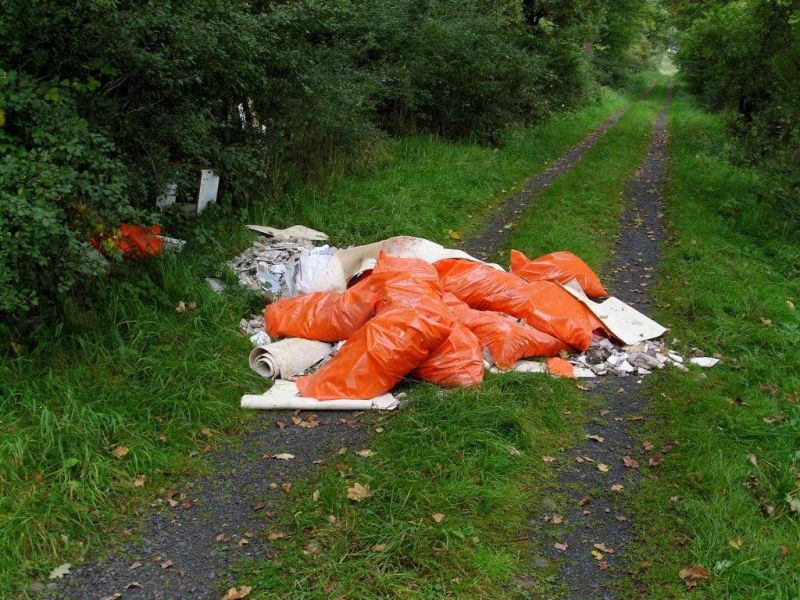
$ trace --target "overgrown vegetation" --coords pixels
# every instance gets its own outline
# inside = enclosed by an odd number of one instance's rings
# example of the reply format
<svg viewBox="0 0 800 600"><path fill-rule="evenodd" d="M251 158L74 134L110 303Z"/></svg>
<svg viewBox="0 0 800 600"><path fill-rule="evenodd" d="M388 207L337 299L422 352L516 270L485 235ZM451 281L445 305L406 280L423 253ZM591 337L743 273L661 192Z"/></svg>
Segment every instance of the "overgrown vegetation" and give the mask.
<svg viewBox="0 0 800 600"><path fill-rule="evenodd" d="M800 302L800 241L795 232L777 233L772 213L764 211L759 201L772 181L754 170L733 164L724 156L726 133L721 118L705 113L685 96L678 96L671 111L670 177L667 214L674 240L665 248L663 274L657 293L659 320L669 325L684 346L722 355L722 364L703 374L664 370L646 381L652 405L646 439L653 443L678 441L654 480L644 479L636 504L640 561L650 566L640 572L649 598L676 598L684 587L677 574L680 569L696 563L708 569L711 579L698 591L703 598L795 599L800 585L800 470L799 402L800 322L797 306Z"/></svg>
<svg viewBox="0 0 800 600"><path fill-rule="evenodd" d="M63 0L6 0L0 13L0 149L0 313L7 322L48 309L97 267L88 256L88 239L99 230L111 233L121 220L152 221L154 201L168 182L176 182L181 199L194 194L196 169L210 166L222 175L224 201L237 206L274 197L287 184L342 163L370 165L385 135L425 132L498 143L509 123L528 124L578 106L597 92L596 81L618 81L624 71L648 54L655 12L648 3L546 0L372 1L354 0L139 2L71 2Z"/></svg>
<svg viewBox="0 0 800 600"><path fill-rule="evenodd" d="M800 88L800 3L796 0L707 0L689 3L672 1L677 25L681 30L677 60L682 75L692 91L711 108L724 111L728 122L739 142L731 151L736 162L759 166L770 179L769 191L764 197L764 210L771 210L781 215L776 221L788 218L787 226L796 227L800 221Z"/></svg>

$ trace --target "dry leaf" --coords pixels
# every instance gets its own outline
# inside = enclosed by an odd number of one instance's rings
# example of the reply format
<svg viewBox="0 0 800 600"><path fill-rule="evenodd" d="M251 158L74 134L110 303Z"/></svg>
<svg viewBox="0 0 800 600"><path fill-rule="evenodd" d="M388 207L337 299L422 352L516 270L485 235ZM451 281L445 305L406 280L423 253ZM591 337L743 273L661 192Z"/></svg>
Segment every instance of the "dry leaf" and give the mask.
<svg viewBox="0 0 800 600"><path fill-rule="evenodd" d="M557 550L562 551L562 552L567 550L569 546L567 545L569 544L561 543L556 543L552 546Z"/></svg>
<svg viewBox="0 0 800 600"><path fill-rule="evenodd" d="M600 551L596 549L592 549L591 551L591 555L596 559L594 560L600 561L604 559L604 554Z"/></svg>
<svg viewBox="0 0 800 600"><path fill-rule="evenodd" d="M587 495L583 497L578 501L578 506L584 506L588 504L592 501L592 497L591 495Z"/></svg>
<svg viewBox="0 0 800 600"><path fill-rule="evenodd" d="M287 535L283 532L279 531L272 531L267 534L267 537L268 541L274 541L285 538L286 536Z"/></svg>
<svg viewBox="0 0 800 600"><path fill-rule="evenodd" d="M611 491L614 492L618 493L623 491L623 489L624 489L622 484L616 483L611 486Z"/></svg>
<svg viewBox="0 0 800 600"><path fill-rule="evenodd" d="M319 500L320 494L319 490L315 490L312 494L312 501L316 503Z"/></svg>
<svg viewBox="0 0 800 600"><path fill-rule="evenodd" d="M599 471L605 473L609 471L609 466L603 463L598 463L596 466Z"/></svg>
<svg viewBox="0 0 800 600"><path fill-rule="evenodd" d="M144 486L147 479L146 476L142 475L137 475L133 482L134 487L142 487Z"/></svg>
<svg viewBox="0 0 800 600"><path fill-rule="evenodd" d="M381 553L386 551L388 547L386 544L377 544L372 547L372 550L375 552Z"/></svg>
<svg viewBox="0 0 800 600"><path fill-rule="evenodd" d="M586 434L586 439L592 440L601 443L604 441L604 437L594 434Z"/></svg>
<svg viewBox="0 0 800 600"><path fill-rule="evenodd" d="M347 495L348 499L359 502L365 499L371 495L370 487L368 484L364 485L356 482L353 486L347 488Z"/></svg>
<svg viewBox="0 0 800 600"><path fill-rule="evenodd" d="M248 586L243 586L239 588L232 587L228 589L226 593L222 596L222 600L240 600L244 598L250 594L252 587Z"/></svg>
<svg viewBox="0 0 800 600"><path fill-rule="evenodd" d="M631 457L626 455L627 456L623 456L623 463L625 467L632 468L638 468L640 463Z"/></svg>
<svg viewBox="0 0 800 600"><path fill-rule="evenodd" d="M288 493L291 489L293 485L291 481L287 481L287 482L282 483L280 487L284 490L283 491Z"/></svg>
<svg viewBox="0 0 800 600"><path fill-rule="evenodd" d="M604 553L612 554L616 551L615 550L606 546L605 544L601 542L602 543L597 543L593 544L593 547L598 550Z"/></svg>
<svg viewBox="0 0 800 600"><path fill-rule="evenodd" d="M664 457L660 454L657 453L650 457L648 463L651 466L657 466L664 462Z"/></svg>
<svg viewBox="0 0 800 600"><path fill-rule="evenodd" d="M200 430L201 435L202 435L207 438L209 438L213 436L212 432L209 427L205 427Z"/></svg>
<svg viewBox="0 0 800 600"><path fill-rule="evenodd" d="M275 425L281 430L285 429L286 425L286 424L284 421L278 420L275 423Z"/></svg>
<svg viewBox="0 0 800 600"><path fill-rule="evenodd" d="M649 451L653 449L653 447L654 447L652 443L648 441L644 441L642 445L642 446L645 451Z"/></svg>
<svg viewBox="0 0 800 600"><path fill-rule="evenodd" d="M132 571L137 569L143 566L143 563L139 561L135 561L128 567L128 571Z"/></svg>
<svg viewBox="0 0 800 600"><path fill-rule="evenodd" d="M53 569L48 576L49 579L60 579L69 573L72 567L71 563L65 563L58 566Z"/></svg>
<svg viewBox="0 0 800 600"><path fill-rule="evenodd" d="M165 570L168 569L173 566L173 562L172 561L168 559L160 563L160 567Z"/></svg>
<svg viewBox="0 0 800 600"><path fill-rule="evenodd" d="M117 445L111 452L113 456L119 459L123 458L129 453L129 449L122 445Z"/></svg>
<svg viewBox="0 0 800 600"><path fill-rule="evenodd" d="M181 313L187 312L186 311L186 306L184 301L179 301L175 308L176 312Z"/></svg>
<svg viewBox="0 0 800 600"><path fill-rule="evenodd" d="M693 565L693 566L679 570L679 577L685 582L687 589L693 589L700 580L709 580L709 573L705 568L699 565Z"/></svg>
<svg viewBox="0 0 800 600"><path fill-rule="evenodd" d="M749 454L748 457L749 462L754 466L758 466L758 464L757 457L753 454Z"/></svg>
<svg viewBox="0 0 800 600"><path fill-rule="evenodd" d="M321 547L317 542L312 540L304 547L304 552L306 555L313 556L319 555L321 552Z"/></svg>
<svg viewBox="0 0 800 600"><path fill-rule="evenodd" d="M779 554L782 558L786 556L789 552L789 548L785 545L781 545L779 550Z"/></svg>
<svg viewBox="0 0 800 600"><path fill-rule="evenodd" d="M741 536L737 536L729 540L729 546L730 546L735 549L738 550L740 549L743 543Z"/></svg>
<svg viewBox="0 0 800 600"><path fill-rule="evenodd" d="M437 523L442 523L445 519L445 515L442 513L436 513L432 514L432 519Z"/></svg>
<svg viewBox="0 0 800 600"><path fill-rule="evenodd" d="M553 515L549 518L549 522L556 525L563 523L564 516L560 515Z"/></svg>
<svg viewBox="0 0 800 600"><path fill-rule="evenodd" d="M374 451L370 449L364 449L357 451L356 454L361 457L367 458L371 457L375 455L375 451Z"/></svg>
<svg viewBox="0 0 800 600"><path fill-rule="evenodd" d="M216 536L215 537L215 542L219 543L223 543L228 541L228 540L227 536L223 533L221 533Z"/></svg>
<svg viewBox="0 0 800 600"><path fill-rule="evenodd" d="M277 454L272 455L273 460L274 459L281 460L289 460L294 458L296 457L292 454L288 453L279 453Z"/></svg>
<svg viewBox="0 0 800 600"><path fill-rule="evenodd" d="M254 511L259 511L264 509L265 508L265 504L262 502L258 502L253 508Z"/></svg>
<svg viewBox="0 0 800 600"><path fill-rule="evenodd" d="M761 316L760 320L762 324L766 326L770 326L772 323L771 319L762 317Z"/></svg>
<svg viewBox="0 0 800 600"><path fill-rule="evenodd" d="M377 433L382 433L384 432L384 428L382 427L377 427L373 430Z"/></svg>
<svg viewBox="0 0 800 600"><path fill-rule="evenodd" d="M544 456L543 455L542 460L547 463L551 463L555 461L556 459L555 457L549 456Z"/></svg>

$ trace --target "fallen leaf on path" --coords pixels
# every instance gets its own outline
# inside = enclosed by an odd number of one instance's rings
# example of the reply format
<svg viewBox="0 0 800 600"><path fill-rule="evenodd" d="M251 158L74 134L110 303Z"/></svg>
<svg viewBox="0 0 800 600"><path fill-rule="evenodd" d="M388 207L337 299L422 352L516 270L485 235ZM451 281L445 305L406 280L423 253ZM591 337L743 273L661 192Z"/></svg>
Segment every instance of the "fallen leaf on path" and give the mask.
<svg viewBox="0 0 800 600"><path fill-rule="evenodd" d="M594 434L587 434L586 437L587 439L595 441L599 443L605 442L604 441L604 437Z"/></svg>
<svg viewBox="0 0 800 600"><path fill-rule="evenodd" d="M611 491L617 493L622 492L624 488L622 484L615 483L617 484L612 484L611 489Z"/></svg>
<svg viewBox="0 0 800 600"><path fill-rule="evenodd" d="M632 468L639 468L639 462L632 458L632 457L625 455L627 456L623 456L622 460L625 467Z"/></svg>
<svg viewBox="0 0 800 600"><path fill-rule="evenodd" d="M591 554L597 561L603 560L604 556L602 552L597 549L593 549L591 550Z"/></svg>
<svg viewBox="0 0 800 600"><path fill-rule="evenodd" d="M563 516L561 515L551 515L547 520L552 524L553 524L557 525L563 523Z"/></svg>
<svg viewBox="0 0 800 600"><path fill-rule="evenodd" d="M377 427L373 430L377 433L382 433L384 432L384 428L382 427Z"/></svg>
<svg viewBox="0 0 800 600"><path fill-rule="evenodd" d="M288 481L281 484L281 488L282 488L284 492L288 493L291 489L293 485L291 481Z"/></svg>
<svg viewBox="0 0 800 600"><path fill-rule="evenodd" d="M610 410L606 409L600 409L599 412L600 416L605 416L609 414L610 412Z"/></svg>
<svg viewBox="0 0 800 600"><path fill-rule="evenodd" d="M371 492L369 484L363 485L356 482L353 486L347 488L347 495L348 499L359 502L365 499L371 495Z"/></svg>
<svg viewBox="0 0 800 600"><path fill-rule="evenodd" d="M598 463L596 466L599 471L605 473L609 471L609 466L603 463Z"/></svg>
<svg viewBox="0 0 800 600"><path fill-rule="evenodd" d="M267 537L268 541L274 541L285 538L286 536L285 532L279 531L272 531L267 534Z"/></svg>
<svg viewBox="0 0 800 600"><path fill-rule="evenodd" d="M642 445L642 446L645 451L651 451L653 448L654 447L652 443L648 441L644 441Z"/></svg>
<svg viewBox="0 0 800 600"><path fill-rule="evenodd" d="M119 459L123 458L129 453L129 449L122 445L117 445L111 452L113 456Z"/></svg>
<svg viewBox="0 0 800 600"><path fill-rule="evenodd" d="M132 571L139 568L143 566L143 563L139 561L135 561L128 567L128 571Z"/></svg>
<svg viewBox="0 0 800 600"><path fill-rule="evenodd" d="M608 565L607 561L603 560L599 560L597 564L598 564L598 568L603 571L607 570L608 569Z"/></svg>
<svg viewBox="0 0 800 600"><path fill-rule="evenodd" d="M567 550L569 546L568 544L564 543L556 543L552 546L557 550L562 551L562 552Z"/></svg>
<svg viewBox="0 0 800 600"><path fill-rule="evenodd" d="M442 513L434 513L436 514L432 514L432 519L437 523L442 523L445 519L445 515Z"/></svg>
<svg viewBox="0 0 800 600"><path fill-rule="evenodd" d="M650 457L648 463L651 466L657 466L664 462L664 457L660 454L657 453Z"/></svg>
<svg viewBox="0 0 800 600"><path fill-rule="evenodd" d="M172 561L168 559L160 563L160 567L165 570L170 568L174 565Z"/></svg>
<svg viewBox="0 0 800 600"><path fill-rule="evenodd" d="M72 567L71 563L65 563L58 566L53 569L48 576L49 579L60 579L69 573Z"/></svg>
<svg viewBox="0 0 800 600"><path fill-rule="evenodd" d="M227 536L223 533L221 533L216 536L215 537L215 542L219 543L223 543L228 541L228 540Z"/></svg>
<svg viewBox="0 0 800 600"><path fill-rule="evenodd" d="M147 479L146 476L142 475L137 475L133 482L134 487L143 487L145 484Z"/></svg>
<svg viewBox="0 0 800 600"><path fill-rule="evenodd" d="M102 600L117 600L121 598L122 598L122 594L118 592L106 597Z"/></svg>
<svg viewBox="0 0 800 600"><path fill-rule="evenodd" d="M375 455L375 451L370 449L363 449L358 451L357 450L356 454L361 457L367 458L371 457Z"/></svg>
<svg viewBox="0 0 800 600"><path fill-rule="evenodd" d="M265 508L265 504L263 502L259 502L253 507L253 511L259 511L264 509Z"/></svg>
<svg viewBox="0 0 800 600"><path fill-rule="evenodd" d="M602 543L597 543L593 544L593 547L598 550L605 553L614 554L615 550L606 546L605 544L601 542Z"/></svg>
<svg viewBox="0 0 800 600"><path fill-rule="evenodd" d="M286 424L284 421L278 420L275 423L275 425L281 430L285 429L286 425Z"/></svg>
<svg viewBox="0 0 800 600"><path fill-rule="evenodd" d="M250 594L252 587L250 586L243 586L239 588L233 587L229 588L226 593L222 596L222 600L241 600Z"/></svg>
<svg viewBox="0 0 800 600"><path fill-rule="evenodd" d="M272 458L279 460L289 460L295 458L295 455L288 453L280 453L272 455Z"/></svg>
<svg viewBox="0 0 800 600"><path fill-rule="evenodd" d="M618 521L622 522L629 521L629 519L627 516L623 515L616 515L615 518Z"/></svg>
<svg viewBox="0 0 800 600"><path fill-rule="evenodd" d="M697 586L697 583L702 580L709 580L709 573L705 568L699 565L693 565L693 566L679 570L679 577L685 582L687 589L692 589Z"/></svg>
<svg viewBox="0 0 800 600"><path fill-rule="evenodd" d="M592 497L591 495L587 495L583 497L578 501L578 506L584 506L588 504L592 501Z"/></svg>

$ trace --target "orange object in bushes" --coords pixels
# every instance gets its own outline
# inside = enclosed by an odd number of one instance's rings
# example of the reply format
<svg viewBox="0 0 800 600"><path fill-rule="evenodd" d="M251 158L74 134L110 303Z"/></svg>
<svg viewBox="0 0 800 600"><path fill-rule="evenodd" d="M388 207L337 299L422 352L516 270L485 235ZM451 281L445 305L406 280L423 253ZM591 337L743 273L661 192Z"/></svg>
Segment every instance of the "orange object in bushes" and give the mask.
<svg viewBox="0 0 800 600"><path fill-rule="evenodd" d="M359 284L343 292L314 292L299 296L281 299L265 307L264 314L266 331L271 338L288 337L297 337L328 342L336 342L347 339L361 327L374 315L379 296L375 291L366 286Z"/></svg>
<svg viewBox="0 0 800 600"><path fill-rule="evenodd" d="M602 323L585 306L557 284L547 281L526 282L515 275L472 261L456 259L447 259L435 263L444 290L451 293L474 309L502 312L524 320L530 325L582 351L589 347L594 330L603 330Z"/></svg>
<svg viewBox="0 0 800 600"><path fill-rule="evenodd" d="M451 333L445 342L411 373L414 377L446 387L466 387L481 383L484 378L484 366L481 345L475 334L462 324L456 322Z"/></svg>
<svg viewBox="0 0 800 600"><path fill-rule="evenodd" d="M105 254L107 251L102 242L107 240L112 242L120 251L123 257L127 259L157 255L163 253L163 241L161 237L161 227L157 225L147 227L122 223L112 237L107 234L100 234L89 240L92 245Z"/></svg>
<svg viewBox="0 0 800 600"><path fill-rule="evenodd" d="M561 351L570 348L566 343L517 320L512 316L497 312L475 310L451 294L446 293L444 299L459 322L469 328L477 337L481 345L487 349L497 367L504 370L510 369L517 360L528 357L545 357L556 356Z"/></svg>
<svg viewBox="0 0 800 600"><path fill-rule="evenodd" d="M551 358L547 360L547 367L550 374L557 377L575 378L573 365L564 359L558 358Z"/></svg>
<svg viewBox="0 0 800 600"><path fill-rule="evenodd" d="M511 250L510 257L510 269L512 273L528 281L540 281L544 280L565 284L575 278L588 297L592 298L604 297L608 295L599 278L585 262L577 256L569 252L561 251L548 254L531 260L518 250Z"/></svg>

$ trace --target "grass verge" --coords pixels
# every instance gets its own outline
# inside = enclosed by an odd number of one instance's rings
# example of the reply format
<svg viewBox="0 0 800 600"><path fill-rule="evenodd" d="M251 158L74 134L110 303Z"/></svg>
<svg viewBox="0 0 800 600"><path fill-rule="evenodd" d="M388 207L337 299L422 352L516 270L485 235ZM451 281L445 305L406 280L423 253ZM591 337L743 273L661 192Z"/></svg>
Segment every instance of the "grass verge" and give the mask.
<svg viewBox="0 0 800 600"><path fill-rule="evenodd" d="M250 214L236 217L214 208L192 232L182 255L160 259L105 284L98 304L89 309L74 302L66 306L64 323L42 325L29 336L37 343L28 349L13 340L0 355L0 596L22 588L30 576L40 576L62 561L75 562L108 541L115 517L139 502L164 481L200 467L197 456L243 417L237 407L240 394L263 386L247 369L245 358L249 344L236 331L240 317L260 310L262 300L234 289L222 295L212 294L202 281L205 276L221 275L221 264L248 244L252 236L241 227L246 221L288 226L297 222L328 231L337 243L364 242L403 232L443 240L447 229L467 229L489 206L593 129L627 100L608 91L597 104L529 130L510 132L507 145L499 150L467 144L452 144L424 136L391 142L384 165L366 176L338 178L325 193L305 190L289 201L255 207ZM174 310L180 300L197 303L197 309L179 313Z"/></svg>
<svg viewBox="0 0 800 600"><path fill-rule="evenodd" d="M696 107L684 95L678 95L671 110L670 173L667 213L673 238L664 251L661 283L657 292L660 319L672 327L672 332L688 349L694 346L722 356L721 364L708 371L683 373L670 369L648 378L646 389L651 399L647 439L654 443L678 441L654 480L645 479L633 503L638 525L639 560L653 565L639 576L649 598L697 597L735 599L794 599L800 597L800 452L800 405L797 398L800 391L800 318L795 306L800 298L800 239L781 234L772 214L766 214L757 200L765 184L755 171L730 164L722 155L726 137L720 120ZM710 579L690 594L678 577L679 569L698 563L709 571Z"/></svg>

